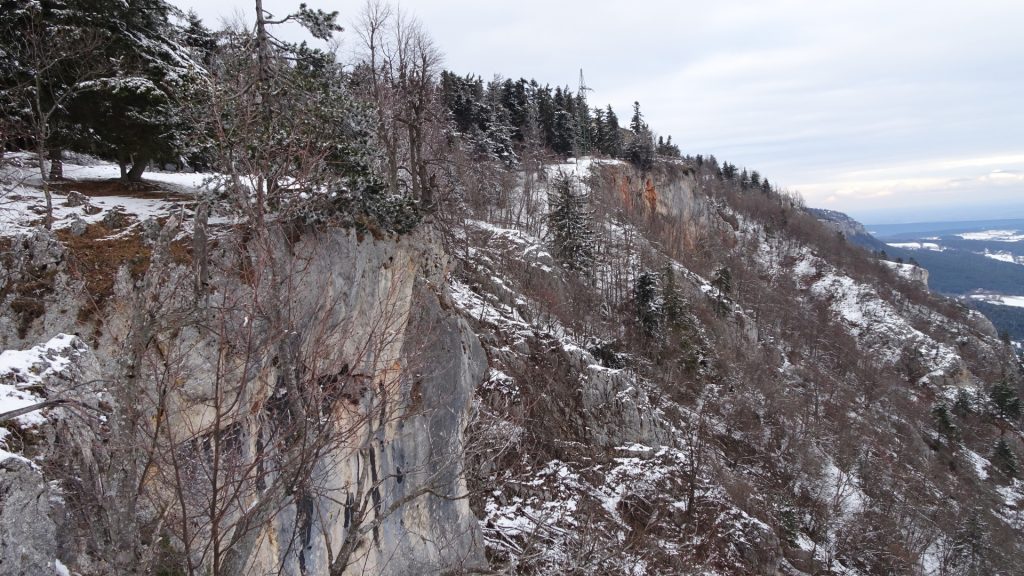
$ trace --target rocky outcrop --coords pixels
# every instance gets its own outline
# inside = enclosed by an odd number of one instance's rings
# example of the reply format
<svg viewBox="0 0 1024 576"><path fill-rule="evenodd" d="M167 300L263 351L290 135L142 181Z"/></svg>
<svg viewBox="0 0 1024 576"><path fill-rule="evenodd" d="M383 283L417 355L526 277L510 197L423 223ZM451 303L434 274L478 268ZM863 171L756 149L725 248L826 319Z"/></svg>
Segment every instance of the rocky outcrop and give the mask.
<svg viewBox="0 0 1024 576"><path fill-rule="evenodd" d="M927 289L929 275L928 270L922 267L911 264L900 263L883 260L879 260L880 263L893 270L899 276L907 280L918 284Z"/></svg>
<svg viewBox="0 0 1024 576"><path fill-rule="evenodd" d="M0 452L0 573L12 575L31 575L54 574L57 551L56 527L52 517L53 511L50 501L54 496L38 468L27 459L7 453Z"/></svg>
<svg viewBox="0 0 1024 576"><path fill-rule="evenodd" d="M173 222L150 241L148 267L142 276L126 267L112 271L111 293L99 317L84 318L66 312L81 309L82 286L68 275L64 247L50 234L20 242L3 267L8 310L28 271L46 271L46 297L28 319L4 317L5 342L31 342L55 327L90 335L94 348L69 335L69 357L45 385L42 400L98 380L111 383L110 394L98 389L74 400L97 409L84 420L99 428L110 416L114 427L71 436L57 408L31 432L39 440L33 450L17 449L29 458L49 461L57 471L112 457L96 432L123 452L166 444L182 458L204 457L196 450L221 435L260 471L254 480L219 490L250 509L237 509L226 499L222 518L228 567L240 573L283 571L288 574L416 574L485 566L478 524L468 506L463 468L463 436L475 387L486 370L486 358L472 330L443 304L448 261L429 225L402 239L376 239L344 230L269 235L246 239L222 235L209 259L209 284L196 286L192 264L168 258ZM9 495L0 514L8 515L34 498L37 526L3 535L6 549L29 550L13 563L34 574L40 561L53 565L63 522L81 522L73 513L63 517L48 506L52 489L70 489L70 476L46 477L28 461L16 455L3 463L2 488ZM181 520L160 510L184 489L201 499L209 489L202 475L183 479L168 451L158 458L145 457L139 525L160 527L171 547L179 546ZM332 413L320 415L327 428L310 437L313 428L282 419L298 396L326 404ZM121 570L78 541L62 547L67 565L84 573ZM308 477L296 486L270 464L309 469ZM203 510L199 507L192 551L204 551ZM293 445L305 436L314 443L307 451ZM125 448L125 434L142 434ZM119 562L131 563L128 545Z"/></svg>

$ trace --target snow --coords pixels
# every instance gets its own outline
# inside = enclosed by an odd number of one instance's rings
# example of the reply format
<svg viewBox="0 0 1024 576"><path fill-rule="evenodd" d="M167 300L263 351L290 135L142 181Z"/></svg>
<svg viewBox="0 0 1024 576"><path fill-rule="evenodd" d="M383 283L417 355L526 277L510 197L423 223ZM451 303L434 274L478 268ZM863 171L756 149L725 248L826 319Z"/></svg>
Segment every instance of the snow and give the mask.
<svg viewBox="0 0 1024 576"><path fill-rule="evenodd" d="M1024 240L1024 234L1021 234L1019 230L986 230L988 231L962 233L956 235L965 240L990 241L1005 242L1018 242Z"/></svg>
<svg viewBox="0 0 1024 576"><path fill-rule="evenodd" d="M982 480L987 480L989 476L988 471L989 466L991 465L989 461L975 452L970 450L965 450L965 455L974 467L977 477Z"/></svg>
<svg viewBox="0 0 1024 576"><path fill-rule="evenodd" d="M912 326L908 320L901 315L894 305L881 298L871 286L856 281L833 270L829 270L820 277L797 274L798 279L813 282L808 290L818 298L830 302L830 306L847 325L850 332L861 345L881 361L891 365L898 364L905 347L912 346L918 356L928 367L929 373L920 380L927 381L934 377L955 372L962 362L956 350L947 344L938 342ZM809 268L830 269L829 265L806 253L804 259L812 259L817 264ZM796 270L806 270L809 266L797 264Z"/></svg>
<svg viewBox="0 0 1024 576"><path fill-rule="evenodd" d="M59 559L55 559L55 568L57 576L71 576L71 572Z"/></svg>
<svg viewBox="0 0 1024 576"><path fill-rule="evenodd" d="M857 485L856 478L851 474L842 471L832 462L828 461L823 470L826 483L822 488L827 492L822 500L829 502L838 507L838 511L847 516L863 511L865 496Z"/></svg>
<svg viewBox="0 0 1024 576"><path fill-rule="evenodd" d="M6 350L0 354L0 414L16 410L44 401L46 399L30 390L39 387L44 379L67 369L71 364L70 356L76 354L78 346L83 345L75 335L59 334L47 342L27 350ZM19 416L15 420L20 427L27 428L36 426L45 422L45 418L40 410ZM0 435L1 442L4 435ZM3 433L8 433L4 428Z"/></svg>
<svg viewBox="0 0 1024 576"><path fill-rule="evenodd" d="M889 243L886 245L896 248L915 250L945 251L945 248L933 242L906 242L904 243Z"/></svg>
<svg viewBox="0 0 1024 576"><path fill-rule="evenodd" d="M880 263L896 272L902 278L910 280L916 280L921 277L921 267L911 264L888 261L889 260L879 260Z"/></svg>
<svg viewBox="0 0 1024 576"><path fill-rule="evenodd" d="M35 469L36 465L32 462L23 456L1 449L0 450L0 462L10 459L20 460L31 464Z"/></svg>
<svg viewBox="0 0 1024 576"><path fill-rule="evenodd" d="M981 254L988 258L1010 263L1024 265L1024 256L1016 256L1010 252L1004 251L992 252L988 250Z"/></svg>
<svg viewBox="0 0 1024 576"><path fill-rule="evenodd" d="M119 207L138 218L139 222L152 218L162 218L181 211L187 203L180 197L192 195L213 183L216 175L204 173L182 173L147 171L144 175L145 181L160 183L164 191L179 197L161 197L159 193L131 195L89 196L88 202L101 210L95 214L86 214L82 207L67 207L63 193L54 193L53 198L54 229L67 228L79 218L87 223L99 222L111 211ZM11 154L0 169L0 181L5 183L0 194L0 235L16 235L31 232L45 213L45 198L40 186L38 170L30 165L35 161L27 154ZM87 164L64 162L64 174L68 181L67 190L75 191L75 182L102 181L120 178L120 170L117 165L96 160Z"/></svg>
<svg viewBox="0 0 1024 576"><path fill-rule="evenodd" d="M557 175L560 172L571 176L575 176L581 179L587 177L590 173L592 166L599 164L608 165L623 164L624 162L620 160L606 159L598 159L587 156L577 158L568 158L565 163L553 164L546 166L547 173L551 176Z"/></svg>
<svg viewBox="0 0 1024 576"><path fill-rule="evenodd" d="M1014 479L1011 485L1000 486L996 489L1003 501L997 515L1006 523L1017 530L1024 529L1024 489L1024 483L1019 479Z"/></svg>
<svg viewBox="0 0 1024 576"><path fill-rule="evenodd" d="M1019 307L1024 308L1024 296L1012 296L992 294L975 294L970 296L970 298L976 300L992 304L1014 307Z"/></svg>

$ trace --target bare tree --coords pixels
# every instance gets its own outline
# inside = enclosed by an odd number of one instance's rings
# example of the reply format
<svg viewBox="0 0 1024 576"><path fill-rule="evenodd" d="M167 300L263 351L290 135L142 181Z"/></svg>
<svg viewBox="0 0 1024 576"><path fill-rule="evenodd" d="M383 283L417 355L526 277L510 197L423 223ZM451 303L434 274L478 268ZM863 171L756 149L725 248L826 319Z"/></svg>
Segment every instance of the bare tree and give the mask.
<svg viewBox="0 0 1024 576"><path fill-rule="evenodd" d="M100 75L107 67L106 60L92 56L107 43L107 37L95 28L87 26L72 26L51 22L39 5L24 12L18 32L0 41L0 45L26 72L14 85L7 87L6 96L11 102L20 104L23 120L37 157L39 174L46 204L45 228L51 229L53 217L53 201L49 180L62 177L60 146L52 141L57 125L57 120L74 97L83 91L87 81ZM51 169L47 171L48 158Z"/></svg>
<svg viewBox="0 0 1024 576"><path fill-rule="evenodd" d="M437 161L429 147L432 124L443 120L435 95L436 81L442 58L440 52L418 20L380 0L368 0L354 30L362 42L362 64L360 68L366 79L366 95L375 106L377 139L385 153L385 177L391 194L398 194L402 185L407 182L411 195L429 205L433 202L434 186L430 166Z"/></svg>

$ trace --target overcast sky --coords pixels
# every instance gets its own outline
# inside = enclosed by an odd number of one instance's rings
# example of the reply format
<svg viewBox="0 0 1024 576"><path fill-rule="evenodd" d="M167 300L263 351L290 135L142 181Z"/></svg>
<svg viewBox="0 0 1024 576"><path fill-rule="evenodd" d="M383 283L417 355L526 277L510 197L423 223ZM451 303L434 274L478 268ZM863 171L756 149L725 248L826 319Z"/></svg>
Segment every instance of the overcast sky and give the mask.
<svg viewBox="0 0 1024 576"><path fill-rule="evenodd" d="M1024 2L1017 0L900 1L848 0L671 1L427 0L402 3L403 10L417 15L445 54L445 67L459 73L534 78L543 83L577 86L581 67L585 73L591 106L611 103L621 118L628 119L633 100L638 100L649 124L661 135L671 135L685 154L708 154L756 170L780 186L801 193L809 205L842 210L867 223L1024 217ZM239 9L252 12L252 3L244 0L170 0L183 8L193 8L211 24ZM363 4L358 1L305 0L310 6L339 11L347 26ZM269 10L282 14L299 3L285 0L264 0ZM352 33L344 32L340 39L354 44Z"/></svg>

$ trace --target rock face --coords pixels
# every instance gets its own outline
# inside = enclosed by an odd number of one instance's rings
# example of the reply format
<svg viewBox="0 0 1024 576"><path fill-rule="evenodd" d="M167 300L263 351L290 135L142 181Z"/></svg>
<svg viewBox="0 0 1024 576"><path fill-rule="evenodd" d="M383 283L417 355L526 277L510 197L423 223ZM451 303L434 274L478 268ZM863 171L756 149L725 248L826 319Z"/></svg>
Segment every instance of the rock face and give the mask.
<svg viewBox="0 0 1024 576"><path fill-rule="evenodd" d="M52 326L91 335L92 346L71 336L74 369L55 372L40 384L47 399L94 379L110 383L109 390L86 390L78 400L98 408L77 442L55 408L31 432L40 440L24 455L54 462L47 476L17 455L1 462L3 540L2 573L36 574L47 563L52 574L62 523L83 520L50 508L51 488L70 486L73 466L138 453L135 447L118 447L118 439L135 438L131 446L173 444L181 456L228 433L240 452L206 462L230 474L227 457L247 459L259 474L219 488L223 503L221 549L227 573L342 574L417 574L485 567L479 526L468 505L462 459L465 430L475 387L488 367L480 344L465 322L443 305L448 261L429 226L401 240L364 238L352 231L334 230L293 237L278 232L240 244L225 236L209 259L209 284L195 288L190 267L162 256L160 242L174 237L169 223L152 241L153 256L144 277L117 270L99 328L70 314L88 293L66 270L66 253L51 236L21 240L2 271L10 293L24 282L25 270L47 270L47 303L59 303L64 313L44 307L22 321L9 312L14 298L4 299L4 342L33 342ZM140 526L153 526L154 512L184 490L201 499L211 495L203 475L174 479L171 461L157 458L148 463L139 506ZM148 553L144 547L136 558L128 547L115 562L71 542L61 547L64 564L83 573L125 572ZM312 400L331 408L319 413L324 429L295 424L294 409L307 410ZM194 561L209 550L202 505L195 507ZM183 520L167 513L159 520L173 547ZM22 510L40 520L27 527L8 520ZM293 468L310 471L304 481L294 485L287 474ZM59 459L54 441L72 458ZM312 446L303 452L300 439L308 438ZM113 425L100 431L109 416ZM230 500L247 503L240 510Z"/></svg>
<svg viewBox="0 0 1024 576"><path fill-rule="evenodd" d="M54 574L57 551L56 527L52 517L53 513L50 500L52 496L44 478L35 465L23 458L0 453L0 532L0 573L12 575L31 575Z"/></svg>
<svg viewBox="0 0 1024 576"><path fill-rule="evenodd" d="M878 261L893 270L900 276L912 282L918 283L927 289L929 275L928 270L922 267L911 264L905 264L883 260Z"/></svg>

